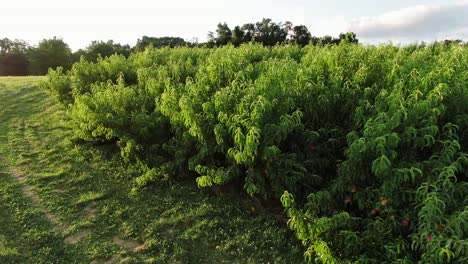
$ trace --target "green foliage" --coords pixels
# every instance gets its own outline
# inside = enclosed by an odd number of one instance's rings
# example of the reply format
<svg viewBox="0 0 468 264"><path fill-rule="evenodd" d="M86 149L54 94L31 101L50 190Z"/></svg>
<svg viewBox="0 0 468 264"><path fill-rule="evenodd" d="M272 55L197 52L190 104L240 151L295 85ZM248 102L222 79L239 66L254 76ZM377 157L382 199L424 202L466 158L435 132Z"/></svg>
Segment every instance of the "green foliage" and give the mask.
<svg viewBox="0 0 468 264"><path fill-rule="evenodd" d="M19 263L26 264L49 263L90 263L94 262L143 263L253 263L260 261L274 263L302 263L302 248L291 232L277 224L275 219L269 215L253 217L243 209L243 200L214 196L205 190L197 188L194 181L168 182L165 174L174 173L171 163L147 170L144 164L123 162L112 146L95 146L71 139L73 132L69 126L65 108L35 85L46 77L0 77L0 100L3 104L0 113L0 264ZM32 201L25 191L29 186L38 199ZM24 172L25 180L19 183L13 178ZM128 194L135 186L134 179L137 183L137 192ZM165 184L151 184L155 180L162 180Z"/></svg>
<svg viewBox="0 0 468 264"><path fill-rule="evenodd" d="M148 49L127 58L115 56L93 63L82 60L67 74L52 72L48 87L53 91L70 91L58 87L60 77L71 80L73 103L68 112L73 122L76 134L82 139L93 142L117 143L124 159L142 162L148 166L148 172L136 180L136 189L147 186L153 180L195 175L200 188L232 182L241 182L248 194L269 198L281 198L290 220L289 225L308 248L305 255L310 262L339 263L343 262L386 263L420 261L438 263L467 261L466 220L468 118L468 81L467 77L468 53L465 46L437 44L403 47L350 45L357 42L353 34L342 34L338 45L309 46L278 46L269 48L256 44L207 49L202 48ZM267 20L262 26L271 26Z"/></svg>
<svg viewBox="0 0 468 264"><path fill-rule="evenodd" d="M407 49L395 50L393 66L379 81L384 86L370 97L365 94L356 106L356 121L363 124L349 132L345 160L339 164L337 177L320 191L309 195L304 209L298 209L291 194L285 193L282 199L291 219L290 225L309 248L306 254L311 260L327 263L384 261L389 262L403 262L462 263L467 261L466 229L459 224L466 221L467 149L462 147L466 139L466 113L463 106L453 107L454 103L459 104L458 98L467 102L466 62L468 58L466 50L455 46L445 50L441 45L433 45L426 48L413 50ZM321 229L323 223L332 228Z"/></svg>
<svg viewBox="0 0 468 264"><path fill-rule="evenodd" d="M98 62L89 62L83 56L78 63L74 63L70 71L65 72L64 68L58 67L55 69L49 69L48 80L40 85L49 90L62 104L67 105L74 102L75 98L91 92L91 86L98 85L104 86L110 83L117 83L119 79L128 84L136 84L137 80L137 74L132 62L122 55L111 55L110 57L102 58L98 58Z"/></svg>
<svg viewBox="0 0 468 264"><path fill-rule="evenodd" d="M48 82L41 82L41 88L49 90L52 95L59 101L65 105L67 105L73 102L72 86L72 82L69 76L65 74L62 67L57 67L56 70L49 69L48 76Z"/></svg>
<svg viewBox="0 0 468 264"><path fill-rule="evenodd" d="M88 192L90 193L86 193L80 196L77 202L77 204L89 203L89 202L104 198L102 197L105 195L101 193L92 192Z"/></svg>
<svg viewBox="0 0 468 264"><path fill-rule="evenodd" d="M137 76L135 68L131 62L122 55L114 55L104 58L99 58L96 63L87 61L83 58L78 62L74 64L69 75L75 84L73 90L73 95L81 95L90 92L91 88L91 85L98 83L102 84L108 82L109 80L115 83L121 76L127 84L135 84Z"/></svg>
<svg viewBox="0 0 468 264"><path fill-rule="evenodd" d="M167 120L161 115L154 111L155 103L145 91L140 90L135 86L125 86L123 77L118 79L116 85L110 82L106 84L103 83L91 85L91 92L77 96L74 105L70 106L69 114L73 121L72 125L75 129L79 137L89 141L108 142L116 142L120 146L123 157L128 160L132 160L135 155L140 156L144 156L149 160L154 159L158 160L161 151L161 145L168 140L170 133L167 127Z"/></svg>

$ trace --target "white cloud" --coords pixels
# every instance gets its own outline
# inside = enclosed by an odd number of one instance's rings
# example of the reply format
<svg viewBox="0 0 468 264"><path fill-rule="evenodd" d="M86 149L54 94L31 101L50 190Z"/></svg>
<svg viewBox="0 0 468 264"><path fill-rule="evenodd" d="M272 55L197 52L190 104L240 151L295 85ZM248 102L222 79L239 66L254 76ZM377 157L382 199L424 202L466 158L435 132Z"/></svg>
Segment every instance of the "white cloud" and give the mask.
<svg viewBox="0 0 468 264"><path fill-rule="evenodd" d="M457 3L449 5L419 5L385 13L378 16L368 17L361 17L352 19L347 22L346 31L352 31L356 33L359 38L367 42L386 41L388 40L400 42L439 40L449 38L456 38L467 39L468 35L468 1L462 1Z"/></svg>
<svg viewBox="0 0 468 264"><path fill-rule="evenodd" d="M349 21L343 16L335 16L328 18L324 19L324 18L314 21L308 25L309 30L311 31L312 35L317 36L323 36L328 35L333 36L337 36L342 32L347 31L351 31L345 29L349 27Z"/></svg>

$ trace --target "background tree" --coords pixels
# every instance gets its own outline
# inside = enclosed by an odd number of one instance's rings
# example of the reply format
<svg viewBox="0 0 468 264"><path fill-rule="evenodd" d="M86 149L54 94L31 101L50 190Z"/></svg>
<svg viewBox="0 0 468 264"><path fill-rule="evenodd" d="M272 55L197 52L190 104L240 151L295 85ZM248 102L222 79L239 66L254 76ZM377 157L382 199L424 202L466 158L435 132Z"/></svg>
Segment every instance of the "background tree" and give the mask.
<svg viewBox="0 0 468 264"><path fill-rule="evenodd" d="M270 19L265 18L260 22L255 23L255 33L254 40L261 43L266 46L275 46L273 45L284 43L288 35L290 28L290 24L288 23L282 24L284 23L275 23Z"/></svg>
<svg viewBox="0 0 468 264"><path fill-rule="evenodd" d="M131 55L132 51L132 50L131 46L127 44L123 45L122 45L118 43L116 44L114 44L114 54L124 55L127 58Z"/></svg>
<svg viewBox="0 0 468 264"><path fill-rule="evenodd" d="M5 39L0 39L0 55L4 55L10 53L26 53L27 50L29 46L28 43L22 40L16 40L18 39L13 40L7 39L9 38L3 38Z"/></svg>
<svg viewBox="0 0 468 264"><path fill-rule="evenodd" d="M138 52L143 51L150 45L151 45L156 48L169 47L174 48L172 47L184 46L188 45L188 41L187 43L183 38L177 37L155 37L143 36L142 38L137 40L137 44L134 48L134 50Z"/></svg>
<svg viewBox="0 0 468 264"><path fill-rule="evenodd" d="M244 43L245 32L242 30L240 26L237 26L233 29L232 34L232 41L233 45L237 47Z"/></svg>
<svg viewBox="0 0 468 264"><path fill-rule="evenodd" d="M12 40L5 38L0 40L0 75L15 76L21 76L28 75L28 71L29 61L26 55L27 50L29 45L25 41L21 40Z"/></svg>
<svg viewBox="0 0 468 264"><path fill-rule="evenodd" d="M82 55L86 60L96 62L98 57L100 56L103 58L108 57L115 54L123 55L126 57L130 56L131 52L131 49L129 45L123 45L116 43L112 40L108 40L107 42L101 41L92 41L90 45L84 50L80 50L73 54L73 61L79 60Z"/></svg>
<svg viewBox="0 0 468 264"><path fill-rule="evenodd" d="M68 45L61 39L55 37L51 39L46 39L42 40L36 48L30 48L28 52L28 56L30 61L30 73L36 75L42 75L47 74L49 68L63 67L64 71L70 69L72 64L72 53Z"/></svg>
<svg viewBox="0 0 468 264"><path fill-rule="evenodd" d="M72 53L72 62L74 63L80 61L81 57L86 55L86 51L84 49L80 49Z"/></svg>
<svg viewBox="0 0 468 264"><path fill-rule="evenodd" d="M467 44L462 42L464 41L460 39L447 39L441 42L446 46L455 45L465 45Z"/></svg>
<svg viewBox="0 0 468 264"><path fill-rule="evenodd" d="M216 40L216 45L220 46L225 45L231 42L232 38L232 33L229 27L226 23L220 23L217 25L217 29L216 31L217 35Z"/></svg>
<svg viewBox="0 0 468 264"><path fill-rule="evenodd" d="M209 48L212 48L216 46L216 37L214 32L213 31L209 31L207 35L207 42L203 45Z"/></svg>
<svg viewBox="0 0 468 264"><path fill-rule="evenodd" d="M114 54L114 44L112 40L110 40L106 42L102 41L92 41L90 45L85 49L85 53L84 56L86 60L96 62L99 56L103 58L108 57Z"/></svg>
<svg viewBox="0 0 468 264"><path fill-rule="evenodd" d="M333 38L332 36L328 35L321 37L318 43L320 45L335 45L340 43L340 39L338 38Z"/></svg>
<svg viewBox="0 0 468 264"><path fill-rule="evenodd" d="M359 43L355 33L351 32L345 33L341 33L337 39L331 36L318 37L313 36L305 25L294 26L291 22L277 23L268 18L264 18L262 21L255 23L246 23L241 27L236 25L232 31L226 23L220 23L217 25L216 34L210 31L208 34L208 42L203 45L207 47L222 46L230 43L237 47L243 43L247 43L252 41L263 44L265 46L272 46L285 43L294 43L298 45L303 46L310 44L315 45L335 45L339 44L343 41L350 43Z"/></svg>
<svg viewBox="0 0 468 264"><path fill-rule="evenodd" d="M292 42L298 45L303 46L308 45L311 39L311 34L306 26L302 25L298 25L300 26L294 26L292 29L292 34L291 38Z"/></svg>
<svg viewBox="0 0 468 264"><path fill-rule="evenodd" d="M241 29L244 31L244 35L243 42L246 43L252 41L254 37L255 33L255 25L251 23L247 23L243 25Z"/></svg>
<svg viewBox="0 0 468 264"><path fill-rule="evenodd" d="M4 54L9 53L11 46L11 40L7 38L3 38L5 39L0 39L0 55L6 55Z"/></svg>
<svg viewBox="0 0 468 264"><path fill-rule="evenodd" d="M28 75L28 71L29 61L25 53L9 53L0 56L0 76L23 76Z"/></svg>
<svg viewBox="0 0 468 264"><path fill-rule="evenodd" d="M349 32L347 33L340 33L339 37L340 41L345 41L349 43L358 43L358 39L356 38L356 34L353 32Z"/></svg>

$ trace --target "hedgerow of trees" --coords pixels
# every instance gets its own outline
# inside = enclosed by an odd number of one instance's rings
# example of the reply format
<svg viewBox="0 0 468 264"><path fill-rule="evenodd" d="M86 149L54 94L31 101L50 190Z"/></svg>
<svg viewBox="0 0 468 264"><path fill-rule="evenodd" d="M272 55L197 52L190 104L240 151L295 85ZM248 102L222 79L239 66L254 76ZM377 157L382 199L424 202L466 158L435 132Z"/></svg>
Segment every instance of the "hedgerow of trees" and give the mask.
<svg viewBox="0 0 468 264"><path fill-rule="evenodd" d="M273 46L279 44L296 44L302 46L309 44L316 45L323 45L338 44L345 40L350 43L358 43L358 40L353 32L345 33L341 33L337 39L330 36L318 37L313 37L306 26L302 25L293 26L292 22L278 23L274 22L270 19L265 18L261 21L256 23L247 23L241 26L236 26L231 30L226 23L219 23L215 32L209 32L207 46L221 46L229 44L236 46L253 41L266 46Z"/></svg>
<svg viewBox="0 0 468 264"><path fill-rule="evenodd" d="M28 75L29 60L27 54L28 45L26 42L19 40L12 40L5 38L0 40L0 76L3 75L17 76Z"/></svg>
<svg viewBox="0 0 468 264"><path fill-rule="evenodd" d="M231 29L226 23L218 23L215 32L208 32L208 42L199 44L197 40L187 41L179 37L156 37L144 36L138 40L134 47L117 43L112 40L104 41L92 41L86 48L78 50L72 53L69 47L61 38L43 39L36 48L21 40L0 39L0 75L42 75L47 74L48 69L60 66L65 70L69 70L72 64L79 61L82 57L87 61L97 62L99 58L105 58L115 54L122 55L128 58L132 52L141 52L150 46L155 48L196 47L218 47L230 44L237 47L245 43L254 42L267 46L294 44L302 47L308 45L337 45L342 42L353 43L359 43L355 32L341 33L337 38L330 36L318 37L312 36L307 27L303 25L294 25L290 22L274 22L270 19L265 18L258 22L235 26ZM443 45L467 45L462 40L445 40Z"/></svg>
<svg viewBox="0 0 468 264"><path fill-rule="evenodd" d="M112 40L104 41L93 41L85 48L72 52L67 44L61 38L43 39L35 48L22 40L0 39L0 75L45 75L50 68L62 67L65 71L70 69L72 64L79 61L82 57L86 60L95 62L100 58L104 58L116 54L129 57L132 52L141 52L150 46L155 48L172 47L213 47L231 44L237 47L244 43L255 42L268 46L292 43L302 46L309 44L318 45L338 44L345 39L351 43L357 43L358 41L354 33L341 34L337 39L327 36L320 38L312 36L305 25L293 26L291 22L276 23L268 18L256 23L248 23L242 26L236 26L231 30L227 24L219 24L215 34L210 31L208 43L200 43L187 41L179 37L154 37L144 36L138 40L134 47L117 43Z"/></svg>

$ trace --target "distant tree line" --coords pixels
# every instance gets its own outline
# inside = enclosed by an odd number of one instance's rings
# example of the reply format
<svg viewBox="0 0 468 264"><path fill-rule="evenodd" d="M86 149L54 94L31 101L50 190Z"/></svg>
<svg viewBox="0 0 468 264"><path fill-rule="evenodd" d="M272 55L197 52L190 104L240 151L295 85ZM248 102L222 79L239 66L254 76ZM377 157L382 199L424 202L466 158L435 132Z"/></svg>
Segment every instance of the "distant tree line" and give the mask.
<svg viewBox="0 0 468 264"><path fill-rule="evenodd" d="M6 38L4 39L0 39L0 75L10 75L14 76L23 75L27 75L30 62L27 55L28 51L28 45L26 42L19 40L10 40Z"/></svg>
<svg viewBox="0 0 468 264"><path fill-rule="evenodd" d="M295 44L300 46L311 45L336 45L342 42L359 43L355 33L351 32L339 34L338 38L330 36L319 37L313 36L305 25L294 25L290 22L275 22L266 18L257 23L247 23L241 26L236 26L232 29L225 23L218 23L215 32L208 32L208 41L200 44L197 40L187 41L179 37L156 37L144 36L138 40L134 47L117 43L112 40L104 41L93 41L85 48L72 52L68 45L61 38L44 39L36 46L32 46L21 40L0 39L0 76L37 75L43 75L47 73L49 68L63 67L65 71L69 70L73 64L82 58L88 61L97 61L100 57L104 58L114 54L118 54L128 57L133 52L144 51L149 45L156 48L185 46L194 47L207 47L211 48L226 45L233 45L237 47L244 43L253 42L261 43L266 46L272 46L280 44ZM462 45L468 44L460 40L446 40L442 42L447 45L455 44Z"/></svg>
<svg viewBox="0 0 468 264"><path fill-rule="evenodd" d="M110 40L106 42L100 41L94 41L84 49L72 52L68 45L61 39L55 37L51 39L43 39L35 48L24 41L20 40L11 40L7 38L0 39L0 76L42 75L46 74L49 68L55 68L59 66L63 67L65 70L69 70L73 64L83 58L89 61L97 61L99 57L107 57L114 54L121 54L127 57L131 54L132 48L128 45L121 45Z"/></svg>
<svg viewBox="0 0 468 264"><path fill-rule="evenodd" d="M351 32L345 33L341 33L337 39L331 36L318 37L312 36L306 25L300 25L294 26L291 22L279 23L274 22L270 19L265 18L261 21L256 23L247 23L241 26L236 26L232 29L225 23L219 23L215 32L209 32L207 46L220 46L230 44L236 46L253 41L256 42L261 43L266 46L273 46L279 44L296 44L302 46L310 44L315 45L323 45L338 44L343 41L347 41L351 43L359 43L355 33Z"/></svg>

